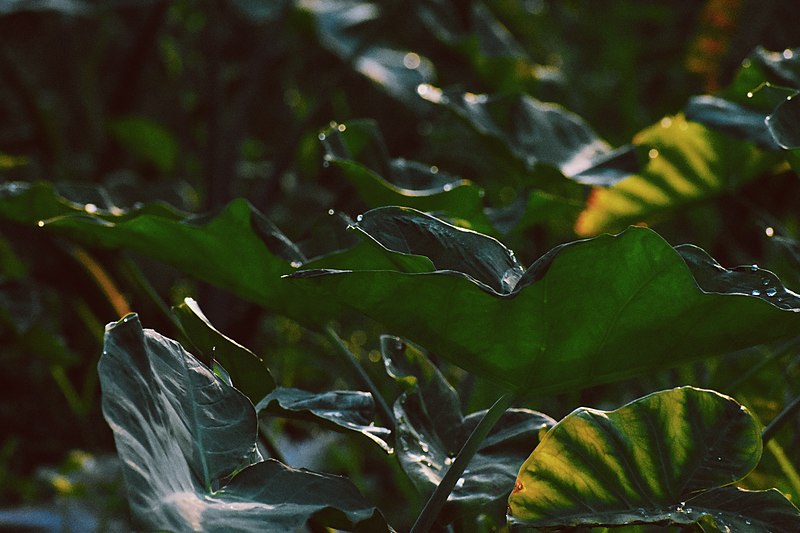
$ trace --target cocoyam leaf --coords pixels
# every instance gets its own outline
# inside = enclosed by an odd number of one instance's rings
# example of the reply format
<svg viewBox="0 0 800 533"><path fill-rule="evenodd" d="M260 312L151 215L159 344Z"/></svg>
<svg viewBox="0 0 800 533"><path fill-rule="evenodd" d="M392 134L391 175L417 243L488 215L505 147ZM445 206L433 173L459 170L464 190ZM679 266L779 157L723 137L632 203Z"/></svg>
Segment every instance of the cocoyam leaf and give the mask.
<svg viewBox="0 0 800 533"><path fill-rule="evenodd" d="M800 296L784 288L775 276L756 267L725 269L695 247L675 249L650 229L633 227L616 236L607 235L557 246L523 271L511 251L493 238L459 229L411 209L379 209L364 214L358 228L391 251L428 256L437 269L432 272L404 272L381 270L343 270L321 269L296 272L292 277L295 283L321 292L362 312L465 369L530 393L545 394L581 388L668 368L703 357L745 348L796 332L800 321Z"/></svg>
<svg viewBox="0 0 800 533"><path fill-rule="evenodd" d="M758 532L791 532L800 528L800 511L777 491L746 491L727 486L744 477L759 463L762 450L761 428L747 410L732 399L715 392L687 387L649 394L614 411L580 408L566 417L548 432L521 468L509 502L509 519L511 524L545 528L561 528L592 525L617 526L631 524L687 525L703 520L712 521L719 530Z"/></svg>
<svg viewBox="0 0 800 533"><path fill-rule="evenodd" d="M351 529L357 527L388 529L379 512L363 499L356 488L344 478L291 468L274 460L262 460L256 446L257 430L256 412L249 400L175 342L151 330L143 330L137 316L132 314L106 327L104 352L99 364L103 413L113 432L128 491L134 528L144 530L197 531L234 530L238 531L291 530L301 526L311 519L331 527Z"/></svg>

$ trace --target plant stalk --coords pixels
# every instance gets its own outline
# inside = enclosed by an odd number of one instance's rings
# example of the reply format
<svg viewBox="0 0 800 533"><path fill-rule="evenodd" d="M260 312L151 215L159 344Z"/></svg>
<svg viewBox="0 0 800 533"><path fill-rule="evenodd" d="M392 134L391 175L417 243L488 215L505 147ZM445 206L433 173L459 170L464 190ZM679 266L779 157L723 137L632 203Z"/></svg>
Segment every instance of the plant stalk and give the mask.
<svg viewBox="0 0 800 533"><path fill-rule="evenodd" d="M469 463L478 450L488 434L501 417L512 404L516 397L516 393L509 392L500 397L486 413L470 435L441 481L429 499L411 530L411 533L427 533L433 525L447 499Z"/></svg>
<svg viewBox="0 0 800 533"><path fill-rule="evenodd" d="M356 357L349 349L331 326L327 325L324 329L325 335L333 345L337 352L357 375L362 385L366 387L371 393L374 399L379 416L388 427L394 432L395 428L395 420L393 414L376 385L357 360Z"/></svg>
<svg viewBox="0 0 800 533"><path fill-rule="evenodd" d="M789 419L793 415L800 409L800 396L798 396L777 415L767 426L762 433L762 439L765 444L773 437Z"/></svg>

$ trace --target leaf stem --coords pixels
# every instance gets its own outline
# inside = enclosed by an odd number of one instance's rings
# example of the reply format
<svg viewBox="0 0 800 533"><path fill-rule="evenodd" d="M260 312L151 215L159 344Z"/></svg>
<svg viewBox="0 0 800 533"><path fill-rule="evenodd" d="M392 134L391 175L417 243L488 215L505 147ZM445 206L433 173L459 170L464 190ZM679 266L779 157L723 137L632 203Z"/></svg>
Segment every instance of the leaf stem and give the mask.
<svg viewBox="0 0 800 533"><path fill-rule="evenodd" d="M490 431L516 398L516 393L509 392L500 397L486 413L470 435L441 481L429 499L411 530L411 533L426 533L433 525L447 499L469 463Z"/></svg>
<svg viewBox="0 0 800 533"><path fill-rule="evenodd" d="M378 413L378 415L389 428L394 432L395 428L395 421L391 410L377 387L370 377L358 362L355 355L351 352L342 339L340 338L331 325L327 325L324 329L325 335L333 345L337 352L357 375L362 385L366 387L371 393L375 402Z"/></svg>
<svg viewBox="0 0 800 533"><path fill-rule="evenodd" d="M767 426L762 433L762 439L764 443L768 442L788 420L788 419L800 409L800 396L798 396L781 411Z"/></svg>

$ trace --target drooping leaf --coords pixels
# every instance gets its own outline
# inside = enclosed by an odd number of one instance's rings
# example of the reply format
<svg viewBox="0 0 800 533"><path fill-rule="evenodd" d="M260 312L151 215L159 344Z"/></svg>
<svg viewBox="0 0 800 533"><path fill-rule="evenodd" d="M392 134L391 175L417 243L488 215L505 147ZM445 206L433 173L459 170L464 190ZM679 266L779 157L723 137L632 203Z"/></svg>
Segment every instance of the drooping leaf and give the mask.
<svg viewBox="0 0 800 533"><path fill-rule="evenodd" d="M250 350L218 331L208 320L195 300L191 298L185 298L181 304L173 308L173 312L191 341L203 356L202 360L205 365L213 368L217 361L225 368L238 388L254 402L258 401L275 388L275 383L264 361Z"/></svg>
<svg viewBox="0 0 800 533"><path fill-rule="evenodd" d="M526 95L496 96L450 93L431 86L422 86L419 92L422 97L434 103L446 106L469 123L480 134L499 140L509 152L531 170L539 164L555 167L566 176L580 183L595 185L610 185L628 176L638 168L638 160L631 146L614 149L596 134L582 118L558 105L542 102Z"/></svg>
<svg viewBox="0 0 800 533"><path fill-rule="evenodd" d="M685 387L651 394L611 412L580 407L549 431L520 469L514 490L509 499L509 519L512 524L548 528L596 525L616 526L634 523L691 524L710 515L719 527L728 526L733 531L793 531L800 527L800 512L777 491L749 492L727 487L747 475L759 462L762 448L760 427L747 410L730 398L711 391Z"/></svg>
<svg viewBox="0 0 800 533"><path fill-rule="evenodd" d="M764 291L766 287L756 278L718 292L704 292L681 254L650 229L631 228L617 236L605 235L556 247L530 266L504 293L487 287L502 285L498 257L510 257L497 241L475 235L466 241L448 237L456 229L425 217L426 236L417 236L419 215L409 216L410 229L401 227L401 210L391 210L389 223L360 228L385 245L397 243L401 252L442 256L450 270L422 273L357 270L318 270L293 274L294 283L323 293L364 313L467 370L535 394L572 390L670 367L698 358L752 346L792 333L800 323L800 297L787 290L781 303L767 293L752 297L752 290ZM478 265L492 278L474 282L475 276L466 272ZM431 251L436 233L448 243ZM775 293L786 290L776 280ZM365 220L380 216L378 212L365 215ZM727 275L725 269L716 270L718 277Z"/></svg>
<svg viewBox="0 0 800 533"><path fill-rule="evenodd" d="M490 291L500 294L508 294L522 275L523 270L513 253L498 241L485 235L453 226L428 215L414 210L395 207L373 209L360 217L354 227L389 250L405 254L425 256L430 259L437 271L449 271L456 275L463 275Z"/></svg>
<svg viewBox="0 0 800 533"><path fill-rule="evenodd" d="M362 498L355 487L343 478L290 468L274 460L262 461L256 447L257 423L255 410L247 398L222 380L175 342L151 330L143 330L136 315L130 315L106 328L104 353L99 363L104 415L113 431L129 495L133 525L138 529L184 531L294 529L311 519L333 527L350 528L360 525L382 529L387 528L379 513Z"/></svg>
<svg viewBox="0 0 800 533"><path fill-rule="evenodd" d="M429 496L443 478L454 458L485 413L480 411L465 417L461 413L458 395L422 350L397 337L383 336L380 343L388 374L409 389L396 400L394 407L397 435L397 451L401 466L420 492ZM517 471L541 433L556 423L545 415L526 409L509 409L498 422L470 462L447 501L439 518L441 523L448 523L469 510L484 509L493 505L502 513L505 506L504 502L512 488Z"/></svg>
<svg viewBox="0 0 800 533"><path fill-rule="evenodd" d="M373 425L375 403L370 393L357 391L334 391L318 394L292 388L279 387L261 400L255 407L260 417L273 416L281 416L314 421L335 429L351 431L362 434L372 440L388 453L392 453L393 449L387 441L392 430Z"/></svg>
<svg viewBox="0 0 800 533"><path fill-rule="evenodd" d="M353 121L344 128L340 125L323 132L326 160L335 165L352 184L363 201L371 208L386 206L405 206L451 218L461 226L491 234L494 230L483 211L483 190L467 180L457 178L440 171L436 167L402 159L389 160L380 132L372 121Z"/></svg>
<svg viewBox="0 0 800 533"><path fill-rule="evenodd" d="M649 161L639 173L626 178L607 188L596 188L592 193L585 209L576 223L576 233L584 237L611 231L619 231L631 224L656 222L688 204L713 197L736 188L755 178L779 160L777 155L762 153L750 143L736 139L697 123L687 121L682 115L666 117L658 124L650 127L636 135L634 142L649 155Z"/></svg>

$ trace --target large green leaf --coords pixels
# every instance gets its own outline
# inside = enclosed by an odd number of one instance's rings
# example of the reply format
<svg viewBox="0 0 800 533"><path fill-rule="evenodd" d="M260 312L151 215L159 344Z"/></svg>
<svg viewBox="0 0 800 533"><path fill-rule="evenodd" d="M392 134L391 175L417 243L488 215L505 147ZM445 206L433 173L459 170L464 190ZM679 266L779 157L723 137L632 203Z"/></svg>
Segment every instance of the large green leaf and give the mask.
<svg viewBox="0 0 800 533"><path fill-rule="evenodd" d="M402 467L419 491L428 497L439 484L453 460L486 411L480 411L465 417L461 413L459 396L423 351L398 337L383 336L380 341L387 373L408 389L395 401L397 455ZM502 516L505 500L513 487L517 471L530 452L531 443L556 422L548 416L526 409L509 409L502 416L471 460L449 497L438 520L446 524L469 510L482 509L493 505Z"/></svg>
<svg viewBox="0 0 800 533"><path fill-rule="evenodd" d="M616 236L606 235L557 247L540 258L520 276L510 252L493 239L472 234L408 209L365 213L362 222L387 213L388 223L358 225L374 239L405 253L430 254L435 266L448 269L419 273L360 270L318 270L299 272L293 276L295 284L319 291L378 320L397 334L403 335L468 370L529 392L543 394L574 389L655 371L707 356L743 348L796 332L800 322L800 298L771 278L763 285L767 272L756 268L757 276L743 278L749 269L725 270L709 258L687 261L655 232L644 228L631 228ZM729 278L734 282L703 290L692 272L702 268L704 279Z"/></svg>
<svg viewBox="0 0 800 533"><path fill-rule="evenodd" d="M213 531L222 529L237 531L290 530L301 526L310 519L338 528L364 527L386 529L380 514L362 498L355 487L344 478L289 468L274 460L262 461L256 447L257 423L255 409L246 397L224 381L175 342L151 330L143 330L136 315L130 315L106 328L104 352L99 364L103 398L103 413L113 431L127 486L134 526L142 530Z"/></svg>
<svg viewBox="0 0 800 533"><path fill-rule="evenodd" d="M388 453L393 453L393 448L386 442L392 430L374 425L375 401L370 393L358 391L332 391L318 394L293 388L278 387L256 405L256 410L260 417L281 416L316 422L330 428L355 432L363 435L372 440Z"/></svg>
<svg viewBox="0 0 800 533"><path fill-rule="evenodd" d="M730 398L714 392L686 387L651 394L613 411L579 408L549 431L522 466L508 503L511 524L548 528L594 525L615 526L634 523L690 524L708 516L718 527L738 531L788 532L800 529L800 512L777 491L749 492L727 487L747 475L759 462L762 448L760 427L747 410Z"/></svg>
<svg viewBox="0 0 800 533"><path fill-rule="evenodd" d="M257 402L275 388L275 382L264 361L250 350L218 331L210 322L204 314L195 300L191 298L185 298L181 304L173 308L173 312L192 343L203 356L202 362L213 369L218 360L236 384L237 388L247 395L252 401Z"/></svg>
<svg viewBox="0 0 800 533"><path fill-rule="evenodd" d="M630 224L658 222L676 210L695 202L713 197L736 188L756 177L779 160L777 155L763 153L750 143L713 130L701 124L688 121L681 115L663 118L661 122L642 131L635 137L634 142L648 154L649 161L642 170L606 188L597 188L593 191L585 209L576 223L576 234L586 236L612 231L620 231Z"/></svg>

